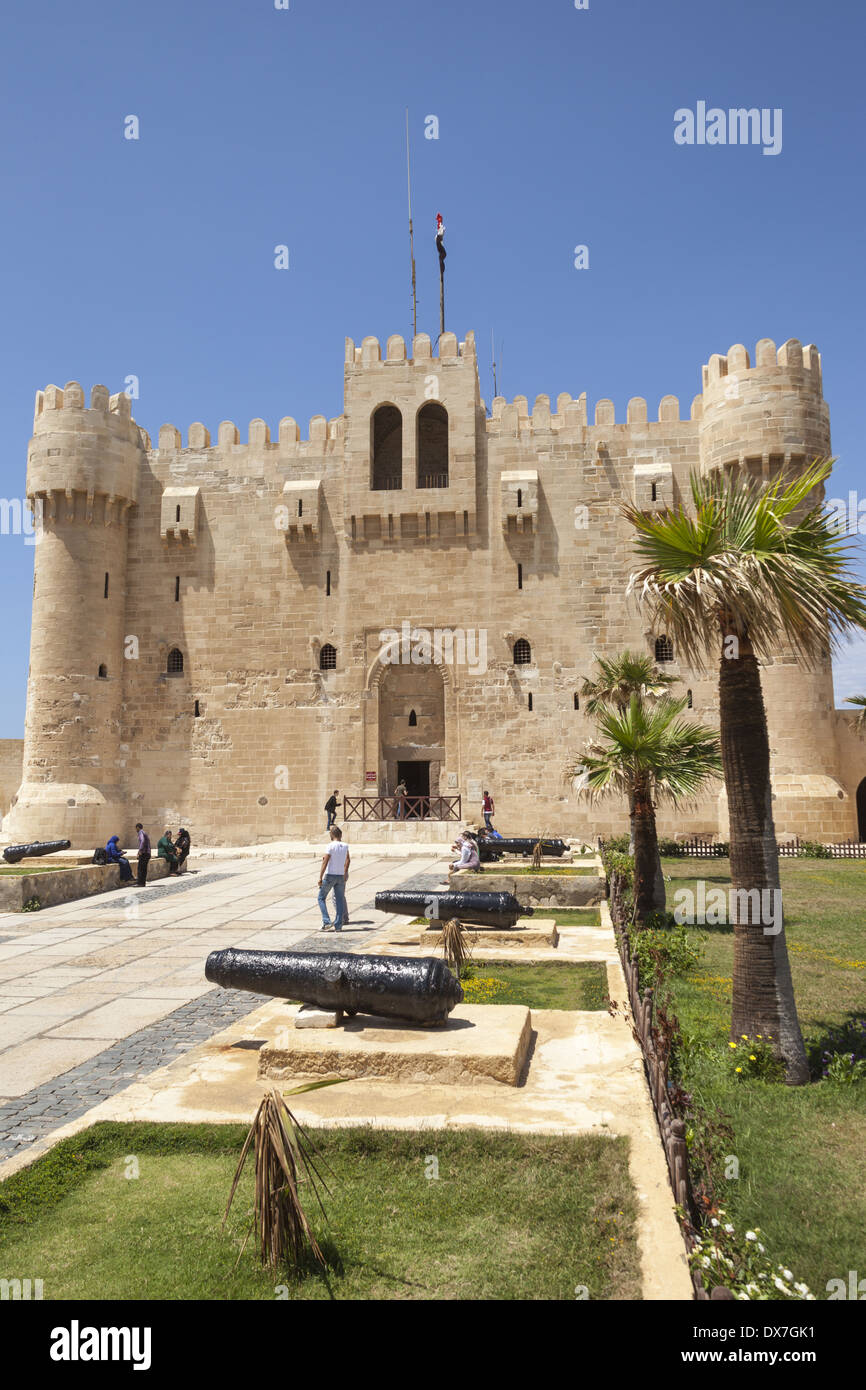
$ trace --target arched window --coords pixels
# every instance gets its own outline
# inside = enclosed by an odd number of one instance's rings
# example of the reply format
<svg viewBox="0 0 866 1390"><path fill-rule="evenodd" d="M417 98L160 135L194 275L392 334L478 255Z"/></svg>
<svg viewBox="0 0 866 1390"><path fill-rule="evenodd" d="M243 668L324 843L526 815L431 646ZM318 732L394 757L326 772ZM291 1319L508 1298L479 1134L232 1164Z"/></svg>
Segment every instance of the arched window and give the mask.
<svg viewBox="0 0 866 1390"><path fill-rule="evenodd" d="M372 457L371 478L371 490L400 490L402 486L402 415L398 408L388 403L377 408L372 417L371 428L372 437L371 446Z"/></svg>
<svg viewBox="0 0 866 1390"><path fill-rule="evenodd" d="M416 711L412 709L409 715L408 723L410 727L417 727L417 716Z"/></svg>
<svg viewBox="0 0 866 1390"><path fill-rule="evenodd" d="M531 647L529 643L526 639L521 638L514 644L513 653L513 661L515 665L522 664L530 665L532 661Z"/></svg>
<svg viewBox="0 0 866 1390"><path fill-rule="evenodd" d="M98 671L98 678L103 679L107 679L108 675L108 670L106 664L100 664Z"/></svg>
<svg viewBox="0 0 866 1390"><path fill-rule="evenodd" d="M336 650L331 644L326 644L321 647L319 658L319 666L320 670L336 670L337 656Z"/></svg>
<svg viewBox="0 0 866 1390"><path fill-rule="evenodd" d="M441 488L449 486L448 439L448 413L440 403L431 401L426 403L418 412L417 421L417 475L419 488Z"/></svg>
<svg viewBox="0 0 866 1390"><path fill-rule="evenodd" d="M179 648L172 648L168 654L166 671L168 675L179 675L183 674L184 668L184 659L183 654Z"/></svg>
<svg viewBox="0 0 866 1390"><path fill-rule="evenodd" d="M663 634L655 640L655 658L656 662L661 663L672 662L674 659L674 653L673 642L668 636Z"/></svg>

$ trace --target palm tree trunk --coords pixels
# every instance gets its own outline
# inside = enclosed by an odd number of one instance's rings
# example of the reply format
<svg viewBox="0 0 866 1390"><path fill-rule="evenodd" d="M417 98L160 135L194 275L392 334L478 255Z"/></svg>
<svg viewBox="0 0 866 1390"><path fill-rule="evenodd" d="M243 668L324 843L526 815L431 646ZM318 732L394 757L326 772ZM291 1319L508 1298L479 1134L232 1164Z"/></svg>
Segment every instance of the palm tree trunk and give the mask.
<svg viewBox="0 0 866 1390"><path fill-rule="evenodd" d="M656 872L658 860L658 848L654 810L648 783L644 778L634 784L634 820L635 842L634 867L635 901L635 919L642 924L655 909Z"/></svg>
<svg viewBox="0 0 866 1390"><path fill-rule="evenodd" d="M730 918L734 925L733 989L731 1039L759 1034L771 1037L785 1065L787 1084L803 1084L809 1080L809 1069L796 1009L782 917L778 850L773 822L768 731L758 663L748 638L741 637L738 658L720 658L720 736L729 814L731 875Z"/></svg>

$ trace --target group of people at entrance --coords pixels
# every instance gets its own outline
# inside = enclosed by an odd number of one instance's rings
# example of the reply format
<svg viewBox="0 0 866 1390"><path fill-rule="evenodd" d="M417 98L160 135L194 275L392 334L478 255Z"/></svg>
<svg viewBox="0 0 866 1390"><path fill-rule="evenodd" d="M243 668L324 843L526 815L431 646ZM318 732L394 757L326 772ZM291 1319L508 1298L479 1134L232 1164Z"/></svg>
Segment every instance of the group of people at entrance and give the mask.
<svg viewBox="0 0 866 1390"><path fill-rule="evenodd" d="M170 876L179 874L190 852L191 838L188 831L181 826L176 837L172 839L172 829L168 827L157 844L157 857L168 861ZM124 851L120 848L119 837L115 834L108 841L103 851L97 851L94 855L94 862L116 863L119 867L121 884L132 881L133 876L132 867ZM152 851L150 838L140 822L135 826L138 838L137 869L137 886L146 887L149 864L152 857Z"/></svg>

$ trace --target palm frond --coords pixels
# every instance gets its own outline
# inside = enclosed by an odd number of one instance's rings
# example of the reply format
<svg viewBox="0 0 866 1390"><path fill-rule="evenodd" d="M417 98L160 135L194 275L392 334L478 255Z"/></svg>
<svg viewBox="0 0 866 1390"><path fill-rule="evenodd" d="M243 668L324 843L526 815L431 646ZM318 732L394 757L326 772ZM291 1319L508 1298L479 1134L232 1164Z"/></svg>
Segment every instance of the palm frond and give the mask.
<svg viewBox="0 0 866 1390"><path fill-rule="evenodd" d="M445 961L454 971L459 981L463 969L471 954L471 949L468 937L461 922L454 918L443 923L442 938L441 942Z"/></svg>
<svg viewBox="0 0 866 1390"><path fill-rule="evenodd" d="M723 635L747 636L759 655L767 656L782 642L807 664L823 661L852 627L866 628L866 587L854 576L854 549L817 493L832 468L832 460L817 461L797 476L780 475L766 487L746 478L691 477L692 513L683 508L648 516L629 503L621 511L634 528L638 567L631 576L627 589L651 614L655 626L672 636L685 660L697 667L718 650ZM814 496L814 505L803 510Z"/></svg>
<svg viewBox="0 0 866 1390"><path fill-rule="evenodd" d="M666 800L676 804L696 798L708 781L722 776L721 754L717 732L709 727L683 717L688 698L678 699L666 695L650 706L634 694L625 710L608 707L600 712L597 721L597 736L584 751L579 765L586 775L586 790L592 799L611 794L630 794L638 781L646 781L654 800Z"/></svg>
<svg viewBox="0 0 866 1390"><path fill-rule="evenodd" d="M866 730L866 696L860 695L846 697L846 703L858 707L858 713L855 723L855 727L860 730Z"/></svg>
<svg viewBox="0 0 866 1390"><path fill-rule="evenodd" d="M315 1150L309 1136L286 1104L283 1096L275 1088L263 1097L244 1142L230 1192L223 1221L224 1227L250 1152L254 1151L255 1182L254 1207L250 1227L238 1258L239 1262L251 1233L255 1233L260 1261L275 1270L287 1264L297 1273L310 1257L324 1269L325 1259L308 1220L301 1196L301 1184L306 1182L323 1215L326 1215L321 1193L331 1194L316 1162ZM302 1084L285 1094L294 1095L341 1083L343 1077Z"/></svg>

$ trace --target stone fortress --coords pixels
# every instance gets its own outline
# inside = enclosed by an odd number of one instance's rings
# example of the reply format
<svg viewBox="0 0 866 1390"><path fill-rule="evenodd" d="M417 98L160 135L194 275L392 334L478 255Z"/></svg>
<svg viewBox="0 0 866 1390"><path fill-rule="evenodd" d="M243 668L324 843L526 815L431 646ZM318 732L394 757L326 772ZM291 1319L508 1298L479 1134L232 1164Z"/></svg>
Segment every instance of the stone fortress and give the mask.
<svg viewBox="0 0 866 1390"><path fill-rule="evenodd" d="M22 779L2 827L4 840L67 837L85 849L116 833L129 845L139 819L156 835L185 823L197 844L238 844L301 839L324 831L323 804L333 788L354 797L387 796L402 778L410 794L462 798L462 818L479 819L481 790L494 793L500 829L588 836L624 831L627 811L616 799L591 807L564 773L593 730L577 694L596 653L611 655L628 646L655 654L690 693L695 717L717 721L717 671L688 669L662 633L650 632L624 591L632 565L631 533L619 510L627 496L651 511L685 496L690 470L737 469L765 478L831 452L817 349L762 339L752 360L741 344L710 358L686 419L670 395L650 420L645 399L633 398L622 421L606 399L588 417L586 397L494 399L490 415L480 397L474 338L443 334L435 356L427 334L415 337L410 358L402 337L346 343L344 412L332 420L316 415L304 440L294 418L282 418L274 440L264 419L252 420L245 443L233 422L221 423L214 443L205 425L162 426L155 446L131 418L129 397L72 383L38 392L26 487L42 533L35 548L32 641ZM777 832L816 839L866 838L866 742L834 705L830 663L810 672L782 652L762 671L771 735ZM725 795L716 789L698 805L660 814L660 832L728 835ZM446 837L449 826L430 822L348 824L350 838Z"/></svg>

